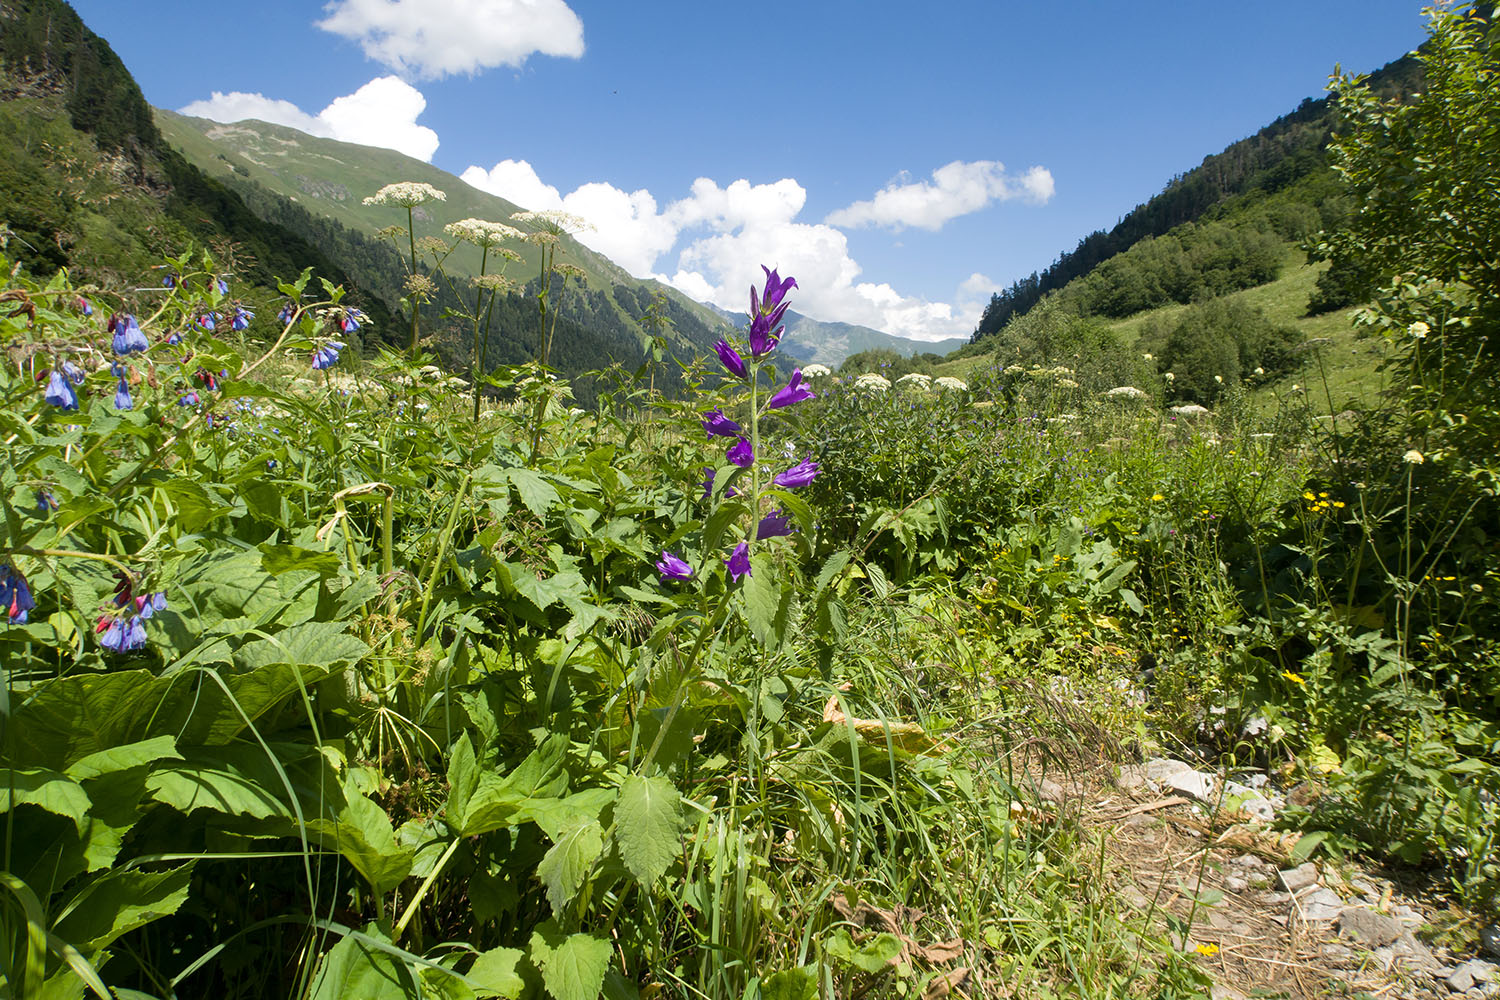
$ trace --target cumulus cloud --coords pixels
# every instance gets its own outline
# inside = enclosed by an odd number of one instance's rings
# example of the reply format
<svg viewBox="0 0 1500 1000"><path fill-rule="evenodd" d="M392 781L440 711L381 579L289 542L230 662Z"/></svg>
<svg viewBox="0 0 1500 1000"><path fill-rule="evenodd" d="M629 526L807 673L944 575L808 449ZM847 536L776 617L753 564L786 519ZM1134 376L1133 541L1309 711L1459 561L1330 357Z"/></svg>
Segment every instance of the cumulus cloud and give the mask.
<svg viewBox="0 0 1500 1000"><path fill-rule="evenodd" d="M693 298L736 311L747 308L749 286L763 280L762 262L798 279L794 309L819 319L845 321L920 340L938 340L970 333L983 303L969 286L976 282L990 286L989 279L974 274L955 292L953 305L903 294L889 284L859 280L863 269L851 256L846 235L831 225L797 221L807 201L807 191L792 177L759 185L742 178L722 186L712 178L697 178L686 196L661 207L648 190L627 192L606 183L588 183L565 195L542 180L527 160L503 160L488 170L472 165L461 176L466 182L530 209L562 209L580 215L597 228L576 238L612 259L638 277L656 277ZM658 263L681 243L674 265L658 272Z"/></svg>
<svg viewBox="0 0 1500 1000"><path fill-rule="evenodd" d="M1034 166L1018 177L1007 175L1003 164L997 161L954 161L933 171L931 181L910 182L905 176L877 192L872 200L856 202L829 215L826 220L831 225L848 227L883 226L897 229L911 227L936 231L953 218L979 211L994 202L1019 198L1034 203L1045 203L1054 194L1054 181L1046 167Z"/></svg>
<svg viewBox="0 0 1500 1000"><path fill-rule="evenodd" d="M366 56L403 73L431 79L460 74L470 74L500 66L520 67L532 53L579 59L584 51L583 22L564 0L334 0L326 6L327 16L316 24L320 28L359 43Z"/></svg>
<svg viewBox="0 0 1500 1000"><path fill-rule="evenodd" d="M374 79L351 94L336 98L315 116L288 101L269 98L259 93L213 91L210 98L193 102L178 110L183 114L228 123L249 119L257 119L294 128L312 135L395 150L429 163L440 142L435 131L415 123L426 106L426 98L416 89L393 75Z"/></svg>

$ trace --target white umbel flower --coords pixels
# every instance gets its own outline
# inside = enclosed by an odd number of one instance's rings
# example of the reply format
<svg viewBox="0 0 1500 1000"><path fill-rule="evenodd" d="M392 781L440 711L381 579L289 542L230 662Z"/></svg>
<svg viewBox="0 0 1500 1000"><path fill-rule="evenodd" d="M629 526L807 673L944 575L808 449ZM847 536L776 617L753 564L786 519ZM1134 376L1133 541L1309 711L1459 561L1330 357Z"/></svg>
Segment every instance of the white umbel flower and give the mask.
<svg viewBox="0 0 1500 1000"><path fill-rule="evenodd" d="M1141 390L1133 386L1120 386L1105 391L1104 395L1112 397L1134 399L1143 398L1148 394Z"/></svg>
<svg viewBox="0 0 1500 1000"><path fill-rule="evenodd" d="M490 248L506 240L519 240L524 238L525 234L516 228L501 223L471 218L445 225L444 230L451 237L484 248Z"/></svg>
<svg viewBox="0 0 1500 1000"><path fill-rule="evenodd" d="M578 215L559 210L544 210L542 211L525 211L514 213L511 217L513 221L524 223L539 223L548 228L571 233L593 230L595 227Z"/></svg>
<svg viewBox="0 0 1500 1000"><path fill-rule="evenodd" d="M446 201L446 194L432 186L423 182L404 181L386 185L373 195L363 199L363 204L370 206L396 206L410 208L432 200Z"/></svg>
<svg viewBox="0 0 1500 1000"><path fill-rule="evenodd" d="M932 381L931 377L925 374L912 372L902 376L895 381L897 386L921 391L925 391L929 389Z"/></svg>
<svg viewBox="0 0 1500 1000"><path fill-rule="evenodd" d="M940 376L934 380L934 385L940 389L963 392L968 390L968 384L960 379L950 376Z"/></svg>
<svg viewBox="0 0 1500 1000"><path fill-rule="evenodd" d="M876 373L866 373L857 377L854 383L855 389L865 390L885 391L891 389L891 382L883 376Z"/></svg>
<svg viewBox="0 0 1500 1000"><path fill-rule="evenodd" d="M829 376L833 373L828 367L818 363L814 363L803 367L802 372L804 379L815 378L820 378Z"/></svg>
<svg viewBox="0 0 1500 1000"><path fill-rule="evenodd" d="M1421 452L1415 449L1410 449L1403 456L1403 461L1409 464L1424 464L1425 458Z"/></svg>

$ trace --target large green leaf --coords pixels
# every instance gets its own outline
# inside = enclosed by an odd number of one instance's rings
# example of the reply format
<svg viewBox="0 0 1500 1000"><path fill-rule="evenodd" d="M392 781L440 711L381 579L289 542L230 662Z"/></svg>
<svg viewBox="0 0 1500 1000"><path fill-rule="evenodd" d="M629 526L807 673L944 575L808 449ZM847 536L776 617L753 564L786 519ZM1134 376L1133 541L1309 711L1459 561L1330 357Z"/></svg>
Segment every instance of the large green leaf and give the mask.
<svg viewBox="0 0 1500 1000"><path fill-rule="evenodd" d="M369 647L358 639L346 633L344 624L339 622L306 622L284 629L270 636L247 643L235 652L233 658L236 666L245 670L281 663L331 668L356 662L369 652Z"/></svg>
<svg viewBox="0 0 1500 1000"><path fill-rule="evenodd" d="M839 927L824 943L824 951L827 956L847 963L867 973L879 972L901 955L903 948L901 940L892 933L882 932L862 944L856 943L847 928Z"/></svg>
<svg viewBox="0 0 1500 1000"><path fill-rule="evenodd" d="M310 838L344 856L366 880L377 895L382 895L401 883L411 871L415 850L397 845L393 827L387 814L377 803L346 789L347 800L336 821L317 819L306 824Z"/></svg>
<svg viewBox="0 0 1500 1000"><path fill-rule="evenodd" d="M518 1000L525 988L525 982L519 971L520 963L524 961L523 952L518 949L501 947L480 954L465 975L479 997L499 997L505 1000Z"/></svg>
<svg viewBox="0 0 1500 1000"><path fill-rule="evenodd" d="M563 832L546 854L537 868L537 874L545 886L547 896L555 914L561 916L568 904L573 899L603 848L603 832L598 822L590 820L576 825Z"/></svg>
<svg viewBox="0 0 1500 1000"><path fill-rule="evenodd" d="M46 769L17 769L6 767L0 769L0 813L7 812L20 804L30 804L52 813L72 819L81 834L92 802L82 786L64 774Z"/></svg>
<svg viewBox="0 0 1500 1000"><path fill-rule="evenodd" d="M350 935L345 937L323 958L312 986L311 1000L405 1000L419 995L413 978L405 963L392 954L375 946L359 937Z"/></svg>
<svg viewBox="0 0 1500 1000"><path fill-rule="evenodd" d="M764 978L760 985L761 1000L813 1000L818 996L817 966L808 966L775 972Z"/></svg>
<svg viewBox="0 0 1500 1000"><path fill-rule="evenodd" d="M784 640L789 621L792 598L792 588L779 571L770 552L760 551L751 558L752 571L743 588L746 620L757 639L765 646L779 646Z"/></svg>
<svg viewBox="0 0 1500 1000"><path fill-rule="evenodd" d="M549 920L538 926L530 938L530 959L540 968L546 990L557 1000L595 1000L599 996L613 949L608 941L583 933L565 935L554 921Z"/></svg>
<svg viewBox="0 0 1500 1000"><path fill-rule="evenodd" d="M510 773L501 779L489 771L482 771L457 823L460 836L472 836L526 821L516 815L536 799L554 799L566 792L567 776L563 768L569 743L567 736L555 734L548 738Z"/></svg>
<svg viewBox="0 0 1500 1000"><path fill-rule="evenodd" d="M615 838L626 866L644 886L650 886L663 874L680 851L683 819L680 792L669 779L659 776L648 778L633 774L624 780L615 809Z"/></svg>
<svg viewBox="0 0 1500 1000"><path fill-rule="evenodd" d="M182 759L182 755L175 749L175 739L168 734L129 744L106 748L76 761L67 768L68 776L80 781L115 773L164 759Z"/></svg>
<svg viewBox="0 0 1500 1000"><path fill-rule="evenodd" d="M196 861L163 871L148 871L141 869L114 869L91 882L70 902L53 929L58 938L72 945L85 955L92 955L126 933L159 918L174 913L187 899L189 881Z"/></svg>

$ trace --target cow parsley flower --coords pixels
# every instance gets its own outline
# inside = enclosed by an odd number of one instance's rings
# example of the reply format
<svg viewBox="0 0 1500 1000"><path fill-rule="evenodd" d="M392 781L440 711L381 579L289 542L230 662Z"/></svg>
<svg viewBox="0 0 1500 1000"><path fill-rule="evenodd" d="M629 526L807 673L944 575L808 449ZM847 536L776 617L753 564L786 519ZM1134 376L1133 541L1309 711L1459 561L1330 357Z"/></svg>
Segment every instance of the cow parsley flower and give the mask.
<svg viewBox="0 0 1500 1000"><path fill-rule="evenodd" d="M423 182L406 181L393 183L383 187L374 194L363 199L363 204L369 206L395 206L409 208L434 200L446 202L446 194L432 186Z"/></svg>
<svg viewBox="0 0 1500 1000"><path fill-rule="evenodd" d="M498 245L505 240L524 240L525 234L520 230L502 223L488 221L475 218L469 218L445 225L444 229L446 233L456 239L487 249Z"/></svg>

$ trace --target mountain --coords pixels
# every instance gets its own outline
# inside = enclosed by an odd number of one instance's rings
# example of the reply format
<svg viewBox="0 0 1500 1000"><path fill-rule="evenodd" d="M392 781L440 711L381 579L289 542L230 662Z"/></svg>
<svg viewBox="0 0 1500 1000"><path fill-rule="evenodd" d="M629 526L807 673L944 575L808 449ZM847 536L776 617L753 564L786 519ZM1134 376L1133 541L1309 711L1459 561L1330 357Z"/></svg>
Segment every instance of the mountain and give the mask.
<svg viewBox="0 0 1500 1000"><path fill-rule="evenodd" d="M781 351L800 363L819 363L835 369L852 355L871 350L889 350L905 358L928 352L942 356L961 347L967 342L964 338L951 338L936 342L918 341L889 334L861 325L838 322L822 322L789 309L783 318L786 330L780 343ZM712 305L716 313L733 325L743 324L744 316Z"/></svg>
<svg viewBox="0 0 1500 1000"><path fill-rule="evenodd" d="M436 167L394 151L312 136L288 127L252 120L226 124L157 109L154 118L168 142L202 170L238 193L260 217L274 219L326 247L332 247L365 284L395 302L401 298L407 242L403 235L394 246L377 236L383 228L408 224L404 210L364 204L364 198L395 181L421 181L445 193L445 200L428 202L413 210L417 237L445 238L444 225L468 218L481 218L531 230L535 226L510 219L522 207L481 190ZM604 256L564 234L556 258L580 269L586 287L570 282L563 295L552 294L563 318L607 340L594 346L602 356L577 358L584 367L601 367L611 359L635 367L650 339L647 315L654 302L669 321L668 346L682 357L711 352L712 343L723 334L724 320L717 312L656 281L637 279ZM479 253L461 245L443 263L460 294L479 269ZM541 252L535 244L515 243L512 248L522 256L504 272L518 284L537 282ZM523 360L534 319L517 329L501 328L495 360ZM459 356L455 336L445 343Z"/></svg>
<svg viewBox="0 0 1500 1000"><path fill-rule="evenodd" d="M61 0L0 0L0 224L0 242L8 259L43 277L69 267L75 281L121 287L160 284L150 279L151 269L195 246L214 249L217 266L234 277L234 293L262 315L263 333L275 312L275 277L293 278L307 265L337 283L355 284L338 262L298 235L255 216L231 190L204 175L163 141L141 92L117 55ZM390 323L389 313L382 301L355 296L350 302L364 308L377 325ZM120 302L123 308L138 308L146 299Z"/></svg>

